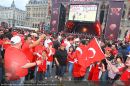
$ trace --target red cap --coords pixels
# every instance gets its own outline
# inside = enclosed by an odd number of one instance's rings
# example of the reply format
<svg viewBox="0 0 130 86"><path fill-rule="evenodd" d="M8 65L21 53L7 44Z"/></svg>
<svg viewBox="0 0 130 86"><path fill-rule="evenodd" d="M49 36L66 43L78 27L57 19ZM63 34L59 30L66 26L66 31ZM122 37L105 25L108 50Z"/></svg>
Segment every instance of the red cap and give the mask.
<svg viewBox="0 0 130 86"><path fill-rule="evenodd" d="M63 43L60 45L66 47L66 45L67 44Z"/></svg>
<svg viewBox="0 0 130 86"><path fill-rule="evenodd" d="M14 31L15 32L12 32L13 37L14 36L18 35L18 32Z"/></svg>
<svg viewBox="0 0 130 86"><path fill-rule="evenodd" d="M53 43L51 42L49 42L48 45L53 45Z"/></svg>
<svg viewBox="0 0 130 86"><path fill-rule="evenodd" d="M113 50L109 47L106 47L105 50L109 51Z"/></svg>

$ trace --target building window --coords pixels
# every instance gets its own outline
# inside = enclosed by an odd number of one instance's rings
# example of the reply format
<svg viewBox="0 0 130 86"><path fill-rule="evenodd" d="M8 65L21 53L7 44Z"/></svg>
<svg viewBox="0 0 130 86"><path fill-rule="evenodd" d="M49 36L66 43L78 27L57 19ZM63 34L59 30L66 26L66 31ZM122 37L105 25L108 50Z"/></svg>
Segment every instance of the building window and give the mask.
<svg viewBox="0 0 130 86"><path fill-rule="evenodd" d="M35 17L35 14L33 14L33 17Z"/></svg>

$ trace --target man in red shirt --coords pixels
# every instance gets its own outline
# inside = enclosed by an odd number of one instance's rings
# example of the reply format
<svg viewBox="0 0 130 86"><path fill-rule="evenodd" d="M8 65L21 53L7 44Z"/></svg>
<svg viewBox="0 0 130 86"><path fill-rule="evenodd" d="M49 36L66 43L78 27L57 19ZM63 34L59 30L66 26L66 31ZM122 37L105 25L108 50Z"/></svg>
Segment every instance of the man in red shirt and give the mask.
<svg viewBox="0 0 130 86"><path fill-rule="evenodd" d="M32 40L31 35L29 35L25 37L25 41L22 47L22 50L23 52L26 56L30 62L34 62L35 60L33 48L39 44L41 40L42 41L45 37L45 35L41 35L37 41L32 42ZM26 79L31 79L34 77L34 69L30 69L29 72L28 77L27 75ZM29 78L29 77L30 77L31 78Z"/></svg>
<svg viewBox="0 0 130 86"><path fill-rule="evenodd" d="M41 61L40 60L35 62L30 63L27 58L25 54L22 52L21 48L22 44L21 39L19 36L14 36L16 37L12 37L11 40L11 47L7 48L5 52L5 56L4 60L5 64L4 63L5 71L6 79L10 81L10 83L12 86L14 85L16 86L16 84L19 85L23 84L24 82L25 77L28 73L28 68L41 64Z"/></svg>
<svg viewBox="0 0 130 86"><path fill-rule="evenodd" d="M111 48L113 50L111 51L112 55L114 55L116 57L118 53L118 51L115 44L113 44Z"/></svg>

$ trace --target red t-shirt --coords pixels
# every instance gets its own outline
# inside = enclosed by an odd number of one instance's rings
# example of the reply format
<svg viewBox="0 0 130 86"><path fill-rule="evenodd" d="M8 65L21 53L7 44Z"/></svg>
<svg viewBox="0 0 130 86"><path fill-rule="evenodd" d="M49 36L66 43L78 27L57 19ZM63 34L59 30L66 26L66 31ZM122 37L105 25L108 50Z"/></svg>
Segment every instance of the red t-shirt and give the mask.
<svg viewBox="0 0 130 86"><path fill-rule="evenodd" d="M40 65L38 65L38 72L45 72L46 70L46 60L43 60L42 64ZM45 47L41 45L39 45L35 47L35 52L41 55L42 55L42 52L45 51ZM37 60L42 60L42 58L37 56Z"/></svg>
<svg viewBox="0 0 130 86"><path fill-rule="evenodd" d="M23 34L18 35L20 36L22 43L23 45L24 43L24 38L25 38Z"/></svg>
<svg viewBox="0 0 130 86"><path fill-rule="evenodd" d="M41 54L42 56L42 53L45 49L45 47L41 45L39 45L35 47L35 52Z"/></svg>
<svg viewBox="0 0 130 86"><path fill-rule="evenodd" d="M98 76L99 78L99 72L100 72L98 68L100 66L96 64L96 67L95 65L91 67L93 68L90 70L88 80L98 81L99 80Z"/></svg>
<svg viewBox="0 0 130 86"><path fill-rule="evenodd" d="M121 75L120 80L124 82L125 86L129 86L130 84L130 69L129 71L127 70Z"/></svg>
<svg viewBox="0 0 130 86"><path fill-rule="evenodd" d="M18 32L14 31L15 32L12 32L13 37L14 36L18 35Z"/></svg>
<svg viewBox="0 0 130 86"><path fill-rule="evenodd" d="M122 65L118 66L120 67L117 67L120 73L121 72L122 72L125 66L122 62Z"/></svg>
<svg viewBox="0 0 130 86"><path fill-rule="evenodd" d="M118 51L115 49L110 52L114 55L114 56L118 54Z"/></svg>
<svg viewBox="0 0 130 86"><path fill-rule="evenodd" d="M93 74L95 68L92 64L92 67L90 71L88 76L88 80L92 80Z"/></svg>
<svg viewBox="0 0 130 86"><path fill-rule="evenodd" d="M48 56L47 62L48 61L52 62L53 60L53 56L55 53L55 49L53 47L50 52L50 49L47 56Z"/></svg>
<svg viewBox="0 0 130 86"><path fill-rule="evenodd" d="M3 48L6 50L9 46L10 48L11 44L6 44L6 42L10 42L10 40L3 40Z"/></svg>
<svg viewBox="0 0 130 86"><path fill-rule="evenodd" d="M126 81L130 80L130 71L127 70L121 75L120 80L125 81Z"/></svg>
<svg viewBox="0 0 130 86"><path fill-rule="evenodd" d="M75 60L74 56L75 58L75 53L74 52L72 53L68 53L68 61L74 63L74 58Z"/></svg>
<svg viewBox="0 0 130 86"><path fill-rule="evenodd" d="M28 61L25 54L19 49L18 49L14 47L8 47L10 48L6 49L5 54L5 58L4 59L5 63L4 67L5 65L5 72L8 74L10 74L10 76L6 77L10 80L16 80L20 78L21 77L25 77L28 73L28 69L22 68L22 66L24 66Z"/></svg>
<svg viewBox="0 0 130 86"><path fill-rule="evenodd" d="M33 49L31 48L29 48L29 44L25 42L22 47L22 50L30 62L34 62L35 60L33 53Z"/></svg>
<svg viewBox="0 0 130 86"><path fill-rule="evenodd" d="M46 70L46 60L43 60L41 64L39 65L38 66L38 72L45 72ZM42 60L40 57L39 60Z"/></svg>
<svg viewBox="0 0 130 86"><path fill-rule="evenodd" d="M98 81L99 79L99 73L100 71L98 67L100 66L97 64L96 65L93 72L92 80L94 81Z"/></svg>

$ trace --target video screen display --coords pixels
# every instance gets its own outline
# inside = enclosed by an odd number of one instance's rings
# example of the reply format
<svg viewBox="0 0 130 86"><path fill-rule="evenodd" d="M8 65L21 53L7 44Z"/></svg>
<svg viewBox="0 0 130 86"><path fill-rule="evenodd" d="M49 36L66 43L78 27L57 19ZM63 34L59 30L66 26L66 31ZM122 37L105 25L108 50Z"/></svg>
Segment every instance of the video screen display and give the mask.
<svg viewBox="0 0 130 86"><path fill-rule="evenodd" d="M98 5L70 5L69 13L69 17L68 20L78 21L83 22L81 21L95 22L97 15Z"/></svg>

